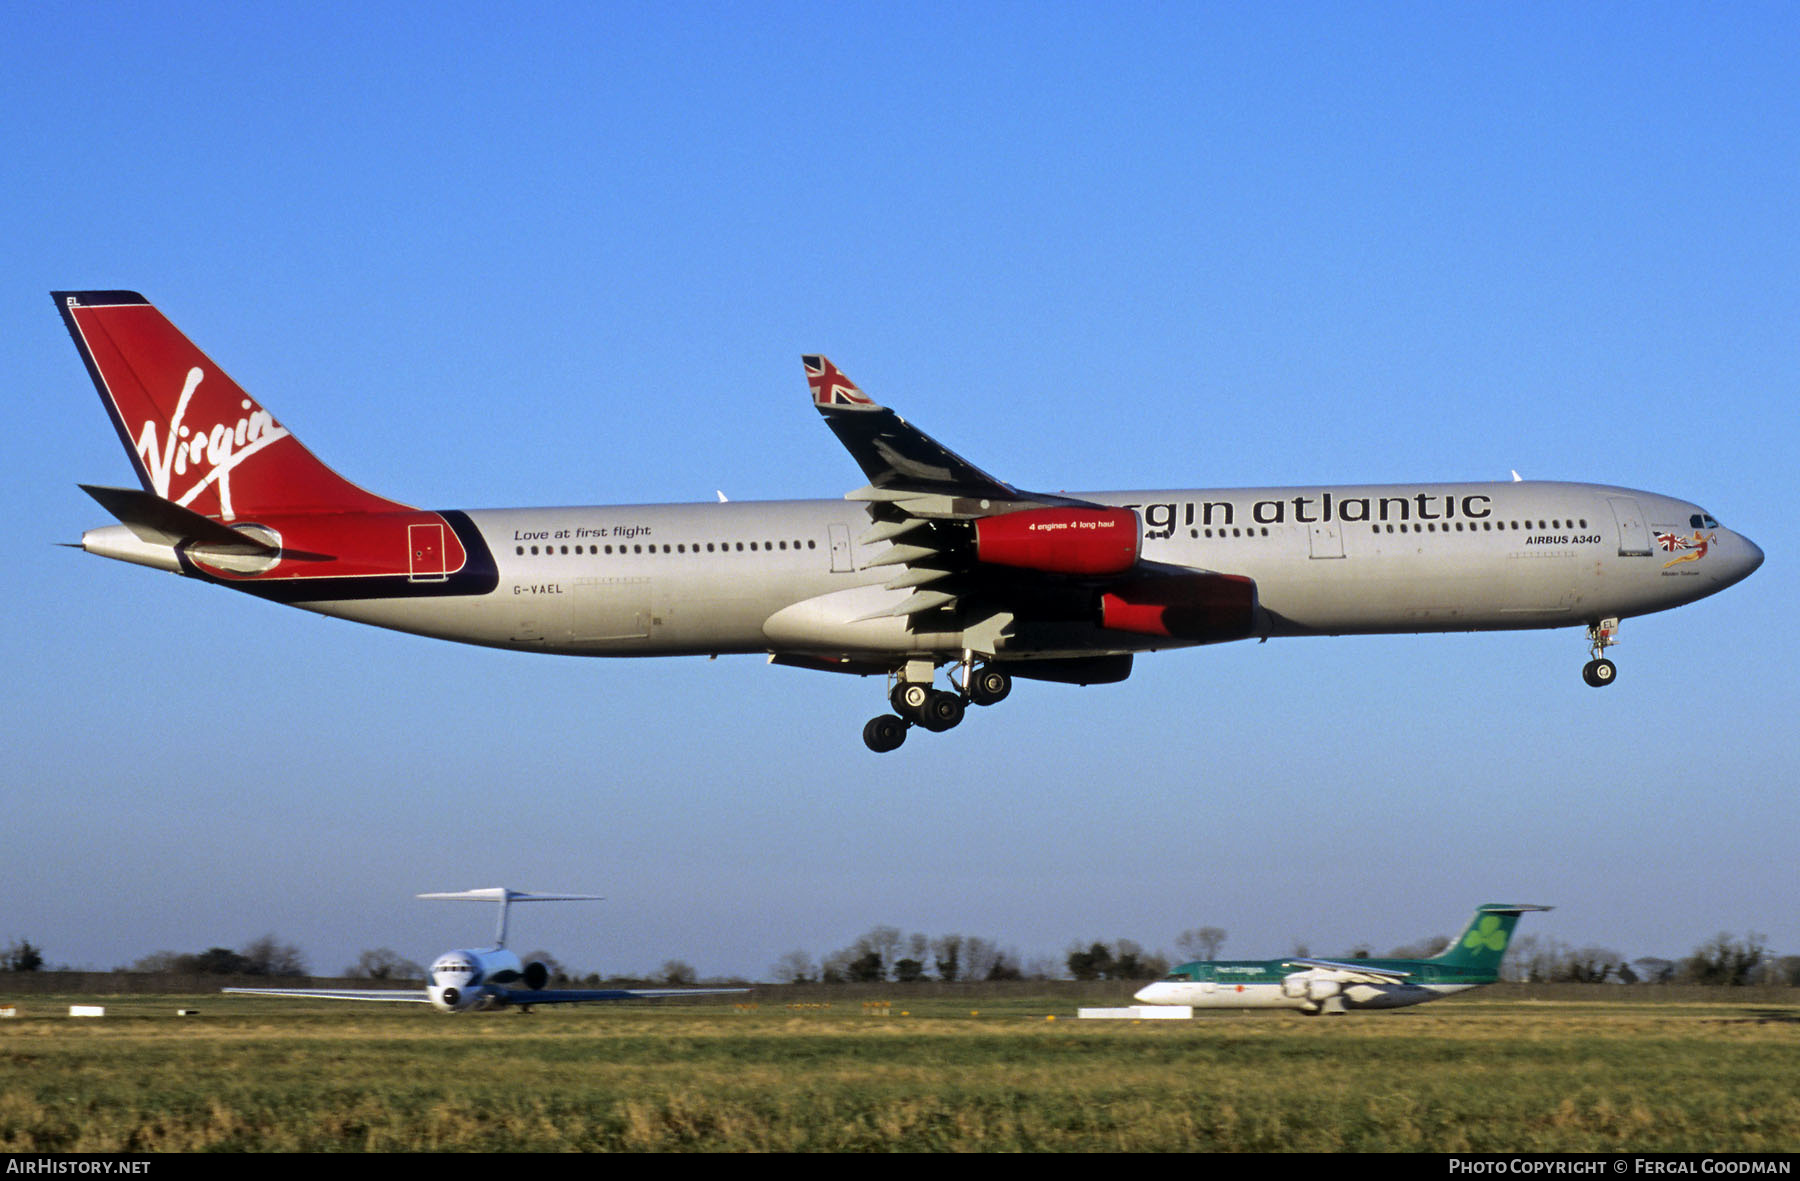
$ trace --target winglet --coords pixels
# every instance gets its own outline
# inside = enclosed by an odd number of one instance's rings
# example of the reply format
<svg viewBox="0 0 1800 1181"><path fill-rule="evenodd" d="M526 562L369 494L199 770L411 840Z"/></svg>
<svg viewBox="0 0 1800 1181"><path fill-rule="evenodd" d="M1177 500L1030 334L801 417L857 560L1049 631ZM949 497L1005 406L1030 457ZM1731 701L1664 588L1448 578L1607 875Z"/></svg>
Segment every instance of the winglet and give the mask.
<svg viewBox="0 0 1800 1181"><path fill-rule="evenodd" d="M820 355L803 355L802 359L815 406L822 410L829 409L877 410L883 409L864 393L827 358Z"/></svg>

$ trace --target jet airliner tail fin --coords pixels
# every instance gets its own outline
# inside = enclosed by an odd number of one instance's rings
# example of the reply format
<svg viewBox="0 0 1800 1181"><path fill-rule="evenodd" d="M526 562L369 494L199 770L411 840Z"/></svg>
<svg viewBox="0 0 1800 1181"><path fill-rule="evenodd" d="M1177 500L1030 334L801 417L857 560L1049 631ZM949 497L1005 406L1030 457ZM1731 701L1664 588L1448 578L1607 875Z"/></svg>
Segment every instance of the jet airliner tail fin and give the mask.
<svg viewBox="0 0 1800 1181"><path fill-rule="evenodd" d="M378 497L347 481L322 463L139 293L122 291L52 292L55 301L148 493L204 517L230 521L260 514L404 510L406 506Z"/></svg>
<svg viewBox="0 0 1800 1181"><path fill-rule="evenodd" d="M1488 974L1496 977L1513 931L1521 915L1529 911L1547 911L1553 907L1527 904L1487 904L1480 907L1462 935L1437 956L1432 958L1434 962L1467 972Z"/></svg>
<svg viewBox="0 0 1800 1181"><path fill-rule="evenodd" d="M604 901L602 896L583 894L548 894L524 892L501 887L489 887L462 891L421 893L417 896L422 899L439 900L495 901L499 903L499 917L494 946L500 948L505 946L507 927L508 907L515 902L550 901Z"/></svg>

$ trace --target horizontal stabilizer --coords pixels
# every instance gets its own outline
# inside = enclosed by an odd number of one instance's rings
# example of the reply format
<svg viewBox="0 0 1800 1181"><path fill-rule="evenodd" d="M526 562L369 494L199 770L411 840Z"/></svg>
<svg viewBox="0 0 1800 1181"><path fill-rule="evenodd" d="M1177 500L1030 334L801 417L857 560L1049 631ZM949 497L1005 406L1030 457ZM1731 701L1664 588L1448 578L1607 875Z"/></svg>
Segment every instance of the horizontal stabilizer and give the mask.
<svg viewBox="0 0 1800 1181"><path fill-rule="evenodd" d="M417 898L431 900L461 900L514 902L537 901L597 901L604 900L603 896L587 894L540 894L495 887L452 892L418 893Z"/></svg>
<svg viewBox="0 0 1800 1181"><path fill-rule="evenodd" d="M604 901L602 896L583 894L550 894L532 893L501 887L490 887L451 892L420 893L417 897L429 900L450 900L495 901L499 903L499 916L495 939L495 948L505 947L507 929L508 907L514 902L549 901Z"/></svg>
<svg viewBox="0 0 1800 1181"><path fill-rule="evenodd" d="M81 488L111 513L135 535L147 543L173 546L188 542L199 543L225 551L253 555L278 554L279 549L222 523L143 490L89 485L82 484Z"/></svg>

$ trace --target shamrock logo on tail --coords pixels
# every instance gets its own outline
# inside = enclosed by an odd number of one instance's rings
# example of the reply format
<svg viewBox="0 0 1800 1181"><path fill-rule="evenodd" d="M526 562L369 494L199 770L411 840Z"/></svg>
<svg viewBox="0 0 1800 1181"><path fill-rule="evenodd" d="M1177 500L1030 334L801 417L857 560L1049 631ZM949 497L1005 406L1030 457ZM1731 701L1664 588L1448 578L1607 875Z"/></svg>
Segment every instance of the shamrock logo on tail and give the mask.
<svg viewBox="0 0 1800 1181"><path fill-rule="evenodd" d="M1496 952L1503 951L1507 945L1507 934L1502 928L1500 917L1491 914L1483 917L1476 926L1470 929L1463 940L1464 947L1473 950L1490 950Z"/></svg>

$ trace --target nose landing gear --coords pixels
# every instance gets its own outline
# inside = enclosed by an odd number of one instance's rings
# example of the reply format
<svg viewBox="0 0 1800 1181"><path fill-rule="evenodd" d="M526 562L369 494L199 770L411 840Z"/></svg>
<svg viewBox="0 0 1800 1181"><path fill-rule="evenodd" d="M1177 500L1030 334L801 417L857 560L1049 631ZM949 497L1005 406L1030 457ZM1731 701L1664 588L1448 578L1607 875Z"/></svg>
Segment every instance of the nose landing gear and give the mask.
<svg viewBox="0 0 1800 1181"><path fill-rule="evenodd" d="M1610 685L1616 677L1616 665L1603 655L1605 649L1617 643L1618 618L1609 618L1587 626L1591 659L1583 668L1582 675L1586 685L1598 688Z"/></svg>

